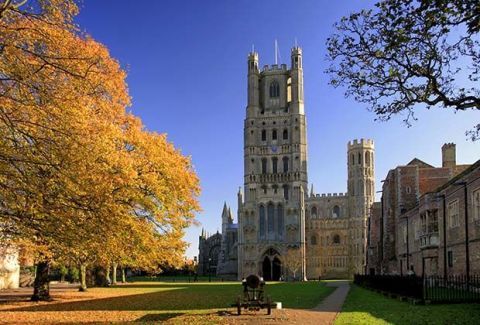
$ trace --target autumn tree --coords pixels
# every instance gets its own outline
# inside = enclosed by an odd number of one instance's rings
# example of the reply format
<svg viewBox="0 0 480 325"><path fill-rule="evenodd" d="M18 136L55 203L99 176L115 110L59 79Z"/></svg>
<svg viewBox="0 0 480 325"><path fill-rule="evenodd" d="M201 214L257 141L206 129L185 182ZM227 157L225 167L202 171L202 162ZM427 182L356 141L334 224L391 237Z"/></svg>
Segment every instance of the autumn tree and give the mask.
<svg viewBox="0 0 480 325"><path fill-rule="evenodd" d="M107 265L111 261L120 261L126 265L144 268L179 260L185 246L182 238L184 229L193 221L193 214L198 208L197 198L199 191L198 180L188 158L183 156L164 136L146 131L139 120L125 111L130 103L124 72L105 47L77 30L71 20L78 11L74 1L41 0L28 7L22 7L23 1L0 1L0 196L2 197L0 219L2 239L31 241L37 261L37 273L32 300L49 299L48 277L50 264L54 260L74 263L79 266L84 280L87 267L97 264ZM82 280L82 290L87 288Z"/></svg>
<svg viewBox="0 0 480 325"><path fill-rule="evenodd" d="M480 2L476 0L385 0L377 3L375 9L358 12L343 18L333 26L337 31L327 39L328 58L331 64L327 71L331 77L330 83L335 87L342 86L346 87L346 96L366 104L382 120L387 120L397 113L406 113L405 121L408 125L414 117L414 110L420 106L433 107L441 107L455 111L480 110L480 88L478 84L480 76ZM480 123L467 132L473 141L480 138Z"/></svg>

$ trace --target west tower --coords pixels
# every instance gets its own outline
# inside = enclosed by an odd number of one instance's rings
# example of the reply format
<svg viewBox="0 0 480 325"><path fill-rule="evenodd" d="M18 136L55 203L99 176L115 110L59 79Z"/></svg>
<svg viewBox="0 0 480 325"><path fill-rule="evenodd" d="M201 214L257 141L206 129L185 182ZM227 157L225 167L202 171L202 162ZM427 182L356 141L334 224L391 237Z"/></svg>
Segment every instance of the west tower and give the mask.
<svg viewBox="0 0 480 325"><path fill-rule="evenodd" d="M291 263L292 258L297 259L301 265L298 270L298 276L305 278L305 194L307 190L307 157L306 124L304 105L302 49L294 46L291 51L291 63L288 69L286 64L264 66L260 71L258 53L252 51L248 56L247 64L248 78L248 90L246 116L244 123L244 193L239 193L239 207L238 211L239 229L239 278L252 274L262 274L266 280L279 278L286 275L285 265Z"/></svg>

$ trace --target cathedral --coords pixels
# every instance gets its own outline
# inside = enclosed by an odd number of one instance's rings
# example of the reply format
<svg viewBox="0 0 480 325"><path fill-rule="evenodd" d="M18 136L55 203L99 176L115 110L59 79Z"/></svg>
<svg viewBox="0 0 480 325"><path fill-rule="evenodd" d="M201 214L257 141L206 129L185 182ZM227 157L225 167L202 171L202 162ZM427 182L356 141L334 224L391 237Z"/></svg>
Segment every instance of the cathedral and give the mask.
<svg viewBox="0 0 480 325"><path fill-rule="evenodd" d="M346 193L316 194L312 188L308 192L307 153L307 128L304 99L302 52L300 46L291 49L291 63L289 68L284 64L266 65L260 70L258 53L252 51L248 56L248 98L244 123L244 187L238 193L237 223L234 223L230 208L225 204L222 213L222 232L208 237L202 230L199 246L198 272L202 275L214 273L221 278L240 279L251 274L261 275L266 281L293 278L299 280L323 278L345 278L365 270L367 218L374 199L374 142L368 139L354 140L348 143L346 157L348 177Z"/></svg>

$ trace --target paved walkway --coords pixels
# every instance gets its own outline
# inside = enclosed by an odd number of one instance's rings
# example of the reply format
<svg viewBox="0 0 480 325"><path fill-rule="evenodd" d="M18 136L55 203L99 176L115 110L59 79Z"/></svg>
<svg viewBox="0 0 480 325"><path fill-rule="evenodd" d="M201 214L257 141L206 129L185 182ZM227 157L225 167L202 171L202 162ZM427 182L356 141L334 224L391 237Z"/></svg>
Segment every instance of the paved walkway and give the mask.
<svg viewBox="0 0 480 325"><path fill-rule="evenodd" d="M349 291L350 286L348 281L335 281L327 283L327 286L337 287L337 289L325 299L317 306L313 310L321 313L322 320L323 324L333 324L336 317L341 310L344 302Z"/></svg>

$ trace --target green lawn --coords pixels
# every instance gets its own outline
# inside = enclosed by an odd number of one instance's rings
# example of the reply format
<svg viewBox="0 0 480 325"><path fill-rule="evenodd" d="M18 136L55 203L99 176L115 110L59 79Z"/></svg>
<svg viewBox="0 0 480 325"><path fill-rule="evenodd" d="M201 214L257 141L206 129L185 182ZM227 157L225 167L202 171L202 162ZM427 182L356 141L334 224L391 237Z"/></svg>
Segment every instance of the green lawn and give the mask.
<svg viewBox="0 0 480 325"><path fill-rule="evenodd" d="M185 283L157 282L137 282L115 287L105 288L91 288L86 295L92 295L92 299L82 301L54 303L20 308L26 311L127 311L180 311L184 312L214 309L229 308L231 304L235 302L237 296L242 293L242 285L238 282ZM332 287L326 287L324 283L314 282L303 282L289 283L277 282L275 283L267 283L265 292L271 296L273 301L281 301L285 308L312 308L333 291ZM109 295L103 298L102 295Z"/></svg>
<svg viewBox="0 0 480 325"><path fill-rule="evenodd" d="M396 299L388 298L375 292L352 285L351 289L343 306L342 311L335 321L335 325L348 324L449 324L480 324L480 304L421 305L414 305L407 302L402 302Z"/></svg>

